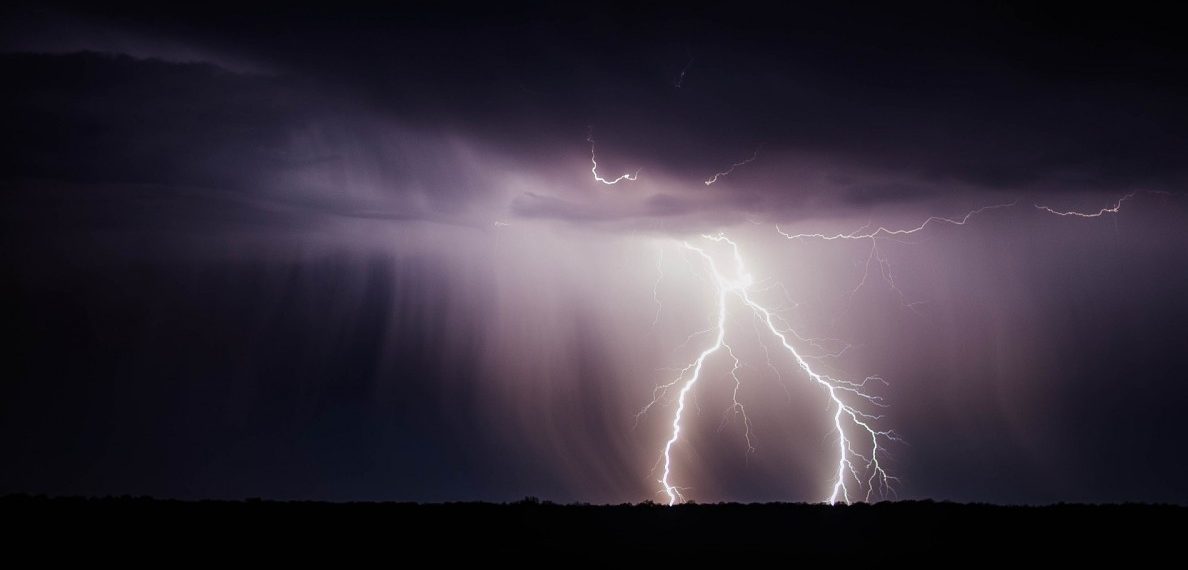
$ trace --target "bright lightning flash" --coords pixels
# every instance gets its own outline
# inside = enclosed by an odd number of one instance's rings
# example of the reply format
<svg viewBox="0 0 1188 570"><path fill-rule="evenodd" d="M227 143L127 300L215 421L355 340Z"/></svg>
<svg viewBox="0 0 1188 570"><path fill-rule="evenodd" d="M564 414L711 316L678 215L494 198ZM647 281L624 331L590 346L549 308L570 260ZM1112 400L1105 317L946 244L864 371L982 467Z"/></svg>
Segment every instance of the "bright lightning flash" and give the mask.
<svg viewBox="0 0 1188 570"><path fill-rule="evenodd" d="M686 342L705 333L715 332L713 343L706 348L671 381L656 388L651 402L638 413L637 419L653 407L671 389L679 387L671 423L671 433L663 448L663 472L659 482L670 506L684 500L680 489L673 484L672 461L675 446L680 440L689 397L701 378L706 362L724 349L733 362L730 375L734 382L733 403L729 410L742 415L749 452L753 451L750 421L739 399L741 363L728 341L727 326L730 306L739 306L749 311L756 322L756 332L773 336L807 379L826 393L828 406L832 413L832 429L837 435L837 465L827 502L833 505L840 500L849 503L861 491L863 500L869 501L876 493L881 496L894 492L893 484L899 481L884 468L887 442L901 441L894 431L876 426L883 416L864 411L863 406L885 407L882 398L867 392L867 386L873 382L885 383L880 377L872 376L858 382L833 378L814 369L808 360L839 356L847 347L837 353L809 357L795 346L799 343L820 350L822 346L792 330L775 311L760 304L753 295L766 289L757 286L744 264L738 244L722 234L701 236L706 240L730 247L734 269L732 274L723 272L714 256L704 248L685 242L683 246L704 260L716 291L716 323L714 327L693 333ZM934 225L964 226L972 219L989 211L1013 207L1018 201L975 208L960 217L929 217L917 226L901 229L871 228L871 223L849 233L788 233L776 227L777 232L789 240L811 240L834 241L870 240L871 248L866 264L866 271L854 292L865 284L873 266L877 266L882 277L903 301L903 294L895 284L890 264L878 247L881 239L909 243L912 236ZM1067 217L1096 218L1120 212L1124 202L1135 196L1134 191L1121 197L1112 205L1096 212L1062 211L1038 204L1036 208L1044 213ZM707 185L754 159L753 156L706 181ZM769 368L780 376L780 371L771 360L771 353L761 339ZM903 303L911 309L916 303Z"/></svg>
<svg viewBox="0 0 1188 570"><path fill-rule="evenodd" d="M899 440L894 432L875 427L881 416L863 410L862 406L884 407L882 399L865 391L869 382L882 382L881 378L869 377L860 382L836 379L814 370L803 353L794 346L793 339L802 339L796 333L777 324L777 316L753 298L755 281L746 269L737 243L722 234L701 236L707 240L729 246L734 268L732 274L723 272L711 254L701 247L685 242L684 246L704 260L716 290L716 324L714 342L705 349L669 383L657 388L653 401L639 413L646 413L668 389L680 386L671 425L672 430L663 450L663 473L660 482L670 505L684 500L681 491L673 484L672 459L674 448L680 438L689 395L701 378L706 361L724 349L733 361L731 375L735 383L733 409L742 415L750 449L750 422L738 397L740 361L728 342L727 323L730 305L742 307L776 339L806 377L825 393L832 416L832 429L837 435L837 469L827 500L831 505L840 500L850 502L853 494L865 489L864 499L869 500L876 491L881 495L891 491L896 478L887 473L883 464L886 442ZM865 454L857 449L856 445L865 449Z"/></svg>

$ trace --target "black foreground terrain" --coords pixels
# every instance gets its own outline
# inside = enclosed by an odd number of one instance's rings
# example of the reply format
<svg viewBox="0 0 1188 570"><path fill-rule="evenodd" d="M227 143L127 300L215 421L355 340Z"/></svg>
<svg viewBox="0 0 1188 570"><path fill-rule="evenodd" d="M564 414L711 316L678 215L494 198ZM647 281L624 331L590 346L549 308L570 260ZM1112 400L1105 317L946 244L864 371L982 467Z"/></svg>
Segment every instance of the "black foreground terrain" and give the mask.
<svg viewBox="0 0 1188 570"><path fill-rule="evenodd" d="M308 555L341 558L424 555L467 558L493 552L517 552L529 555L560 551L586 552L597 557L638 550L684 554L700 551L786 553L791 564L801 555L817 560L837 556L852 563L873 562L879 557L923 556L931 562L963 565L1003 556L1023 560L1034 554L1092 561L1103 554L1132 560L1182 554L1188 530L1188 508L1168 505L1055 505L1036 508L929 502L891 502L872 505L835 506L800 504L689 504L672 507L657 505L558 505L531 499L509 504L473 503L422 504L247 501L180 501L143 498L51 498L17 495L0 498L0 510L9 552L39 553L43 559L105 557L180 560L177 556L257 556L300 559ZM926 558L960 554L967 558Z"/></svg>

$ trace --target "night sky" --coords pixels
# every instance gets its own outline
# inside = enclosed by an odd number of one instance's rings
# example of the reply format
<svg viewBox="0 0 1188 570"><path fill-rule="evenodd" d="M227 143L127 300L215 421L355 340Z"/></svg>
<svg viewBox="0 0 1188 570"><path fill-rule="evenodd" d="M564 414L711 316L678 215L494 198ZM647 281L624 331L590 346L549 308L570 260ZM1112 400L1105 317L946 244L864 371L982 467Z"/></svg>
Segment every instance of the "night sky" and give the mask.
<svg viewBox="0 0 1188 570"><path fill-rule="evenodd" d="M881 377L882 424L900 435L886 450L898 497L1017 503L1144 501L1188 503L1188 451L1181 425L1188 398L1188 43L1179 17L1134 3L1107 9L999 3L872 8L846 2L769 8L736 1L716 8L608 3L474 7L425 2L361 5L103 3L102 7L50 3L0 8L0 123L5 137L0 159L0 493L346 500L511 500L530 495L562 502L663 501L656 468L676 407L670 393L637 419L660 386L707 347L716 294L702 262L684 242L724 252L700 236L722 232L738 243L761 298L801 335L845 353L813 362L841 378ZM693 393L673 464L685 496L698 501L821 501L838 460L828 401L794 366L765 363L761 333L736 305L731 321L754 452L747 452L746 424L731 407L730 358L718 353ZM932 215L958 219L979 207L1005 204L957 224L936 223L903 238L872 240L785 239L782 235L917 227ZM635 176L609 186L594 179L591 140L601 177Z"/></svg>

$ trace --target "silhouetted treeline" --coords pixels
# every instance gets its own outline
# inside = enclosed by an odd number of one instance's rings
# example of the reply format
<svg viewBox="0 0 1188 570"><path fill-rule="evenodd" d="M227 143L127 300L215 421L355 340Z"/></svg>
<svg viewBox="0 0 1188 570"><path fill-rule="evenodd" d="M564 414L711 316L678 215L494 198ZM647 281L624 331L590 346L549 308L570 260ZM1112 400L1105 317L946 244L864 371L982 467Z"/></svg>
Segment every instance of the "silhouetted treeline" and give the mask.
<svg viewBox="0 0 1188 570"><path fill-rule="evenodd" d="M179 562L178 553L195 556L253 552L276 562L276 557L333 556L406 556L414 553L454 557L480 556L493 552L543 553L562 550L606 555L624 551L717 551L743 553L777 550L791 556L843 556L856 563L876 557L963 555L964 559L938 558L933 561L971 563L987 558L1026 558L1035 554L1090 560L1102 555L1124 555L1131 559L1180 552L1188 526L1188 508L1168 505L1058 505L1039 507L1000 506L922 501L836 506L796 504L691 504L669 507L648 503L636 505L559 505L530 498L511 504L473 503L416 504L408 503L337 503L262 501L183 501L142 498L52 498L16 495L0 498L0 508L9 552L31 549L48 559L64 556L166 556L162 563Z"/></svg>

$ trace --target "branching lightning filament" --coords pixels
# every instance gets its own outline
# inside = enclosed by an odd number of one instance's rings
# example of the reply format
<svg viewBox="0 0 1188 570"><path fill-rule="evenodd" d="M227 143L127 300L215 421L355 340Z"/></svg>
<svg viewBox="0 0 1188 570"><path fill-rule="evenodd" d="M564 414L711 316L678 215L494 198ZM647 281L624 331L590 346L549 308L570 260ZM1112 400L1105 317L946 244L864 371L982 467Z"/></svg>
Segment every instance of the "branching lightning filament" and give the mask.
<svg viewBox="0 0 1188 570"><path fill-rule="evenodd" d="M663 472L659 481L670 505L683 501L685 497L674 483L673 460L676 444L680 441L690 395L702 378L707 361L723 351L732 361L730 376L734 382L732 410L742 416L749 450L753 450L750 435L750 421L739 398L741 383L738 374L741 363L728 339L727 324L730 306L739 307L751 316L762 330L776 340L805 378L822 390L831 413L831 427L837 438L835 475L825 500L831 504L841 501L867 500L893 492L892 485L898 480L885 469L886 443L899 440L896 433L877 426L882 417L866 410L886 406L881 398L868 392L867 385L883 381L879 377L869 377L861 381L851 381L833 378L814 369L803 352L794 345L805 340L788 328L776 314L755 299L755 281L745 266L737 243L722 234L701 236L705 240L729 247L733 269L724 272L715 257L703 247L685 241L684 246L703 260L714 285L716 315L713 341L669 383L657 387L652 401L639 414L645 413L670 389L678 389L670 434L663 448Z"/></svg>

